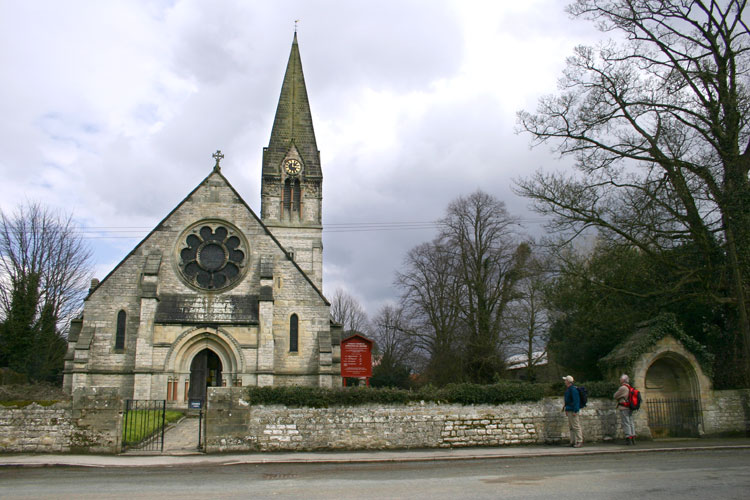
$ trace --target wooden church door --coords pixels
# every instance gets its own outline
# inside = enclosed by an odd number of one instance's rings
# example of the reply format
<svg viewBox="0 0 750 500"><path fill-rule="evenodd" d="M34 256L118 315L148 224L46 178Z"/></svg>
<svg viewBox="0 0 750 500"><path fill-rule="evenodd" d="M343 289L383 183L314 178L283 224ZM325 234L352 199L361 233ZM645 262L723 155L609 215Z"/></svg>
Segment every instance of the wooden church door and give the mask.
<svg viewBox="0 0 750 500"><path fill-rule="evenodd" d="M190 383L188 396L190 400L200 399L205 402L206 396L206 389L210 386L222 386L222 365L220 359L214 352L209 349L204 349L197 354L191 363Z"/></svg>

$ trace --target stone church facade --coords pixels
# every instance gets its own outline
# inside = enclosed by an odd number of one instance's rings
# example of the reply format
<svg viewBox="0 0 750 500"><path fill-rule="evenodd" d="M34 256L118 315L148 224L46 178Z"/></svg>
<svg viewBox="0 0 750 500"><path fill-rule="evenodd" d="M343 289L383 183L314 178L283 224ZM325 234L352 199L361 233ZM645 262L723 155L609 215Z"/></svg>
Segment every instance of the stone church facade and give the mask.
<svg viewBox="0 0 750 500"><path fill-rule="evenodd" d="M340 327L330 320L330 305L322 293L322 172L295 33L269 142L263 153L260 218L247 204L221 172L219 151L213 171L139 243L101 282L93 280L81 317L71 323L63 386L70 392L80 387L116 387L125 399L166 399L172 406L183 407L189 400L204 399L208 386L287 385L340 386Z"/></svg>

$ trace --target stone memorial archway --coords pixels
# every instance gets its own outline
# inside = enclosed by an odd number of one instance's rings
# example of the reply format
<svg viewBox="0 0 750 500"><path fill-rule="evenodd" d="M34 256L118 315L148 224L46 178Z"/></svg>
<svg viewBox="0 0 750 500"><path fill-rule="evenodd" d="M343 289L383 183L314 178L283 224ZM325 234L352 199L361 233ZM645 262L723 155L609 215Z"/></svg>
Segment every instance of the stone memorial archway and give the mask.
<svg viewBox="0 0 750 500"><path fill-rule="evenodd" d="M639 329L599 362L612 380L617 380L622 372L629 375L633 386L641 391L644 401L641 411L637 413L636 422L639 435L649 432L653 438L704 435L703 408L710 404L712 384L703 367L709 365L709 358L704 348L680 329L672 315L666 314L639 325Z"/></svg>

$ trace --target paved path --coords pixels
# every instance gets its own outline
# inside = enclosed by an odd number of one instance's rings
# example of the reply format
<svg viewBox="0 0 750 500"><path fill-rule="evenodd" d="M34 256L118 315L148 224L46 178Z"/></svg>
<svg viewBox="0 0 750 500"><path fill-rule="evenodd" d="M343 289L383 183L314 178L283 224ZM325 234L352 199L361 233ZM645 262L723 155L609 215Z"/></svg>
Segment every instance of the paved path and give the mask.
<svg viewBox="0 0 750 500"><path fill-rule="evenodd" d="M196 417L189 417L181 419L176 425L171 427L166 431L164 439L164 454L175 455L198 453L197 447L198 443L198 431L199 419Z"/></svg>
<svg viewBox="0 0 750 500"><path fill-rule="evenodd" d="M0 466L47 466L62 465L88 467L138 467L208 465L318 463L322 464L361 463L389 463L521 458L558 456L632 454L669 451L673 452L696 451L718 449L750 451L750 438L714 439L706 438L653 441L641 441L634 447L616 443L602 443L586 444L581 448L553 445L515 446L478 448L398 450L295 452L264 452L201 455L193 450L180 450L163 454L123 455L44 455L36 454L0 455Z"/></svg>

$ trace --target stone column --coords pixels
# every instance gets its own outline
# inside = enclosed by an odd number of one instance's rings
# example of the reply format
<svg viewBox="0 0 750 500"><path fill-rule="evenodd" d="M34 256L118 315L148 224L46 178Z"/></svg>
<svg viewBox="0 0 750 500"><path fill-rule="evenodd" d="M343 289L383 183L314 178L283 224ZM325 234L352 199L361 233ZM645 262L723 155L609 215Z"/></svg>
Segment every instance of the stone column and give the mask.
<svg viewBox="0 0 750 500"><path fill-rule="evenodd" d="M332 348L330 331L319 331L318 334L319 358L319 381L318 383L320 387L327 387L329 388L333 386L332 371Z"/></svg>
<svg viewBox="0 0 750 500"><path fill-rule="evenodd" d="M152 361L153 359L153 333L154 319L157 303L155 298L145 298L141 298L140 318L136 343L135 366L134 392L133 399L151 399L151 380L153 369Z"/></svg>
<svg viewBox="0 0 750 500"><path fill-rule="evenodd" d="M153 364L153 339L154 319L158 302L157 293L158 275L161 259L161 251L153 250L147 254L141 279L141 302L138 332L136 342L134 388L133 399L151 399Z"/></svg>
<svg viewBox="0 0 750 500"><path fill-rule="evenodd" d="M323 279L323 247L322 240L314 240L312 247L312 277L318 288L322 291L323 287L322 283Z"/></svg>
<svg viewBox="0 0 750 500"><path fill-rule="evenodd" d="M272 386L274 383L274 373L275 343L273 333L274 302L273 293L273 268L271 263L267 261L262 261L261 266L259 305L259 323L257 357L257 386Z"/></svg>

